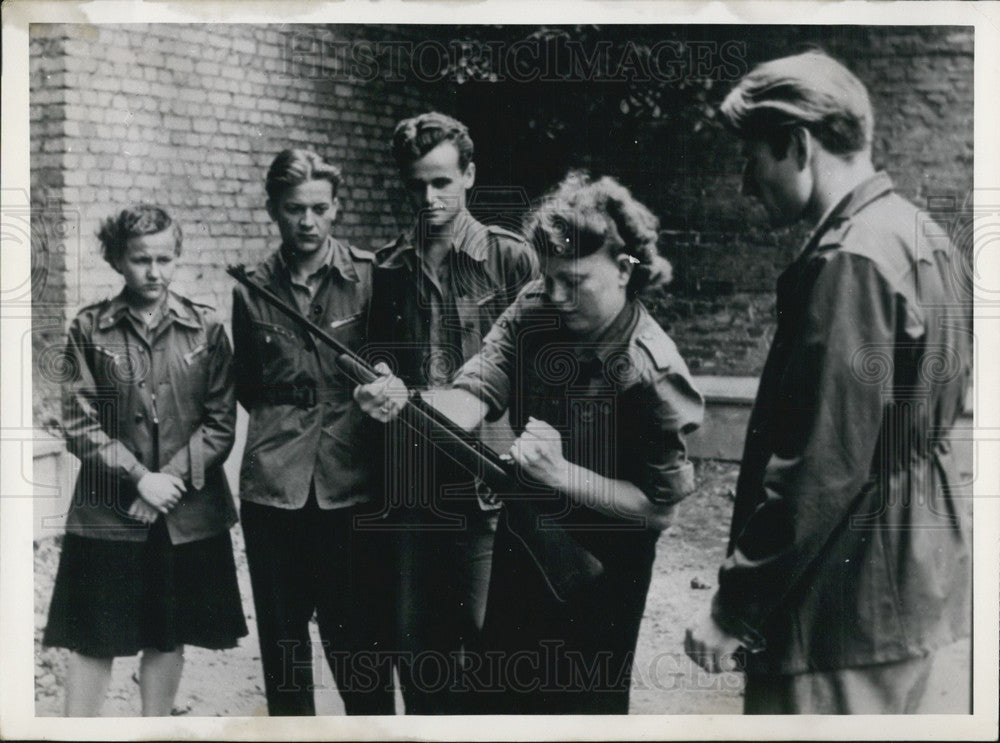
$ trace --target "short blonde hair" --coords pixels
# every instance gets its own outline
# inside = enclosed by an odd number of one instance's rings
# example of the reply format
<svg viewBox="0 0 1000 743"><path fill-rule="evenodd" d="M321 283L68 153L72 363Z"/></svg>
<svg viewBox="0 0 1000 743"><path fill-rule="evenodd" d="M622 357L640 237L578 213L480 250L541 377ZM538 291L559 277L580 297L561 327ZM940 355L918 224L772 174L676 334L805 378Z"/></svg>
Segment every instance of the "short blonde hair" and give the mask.
<svg viewBox="0 0 1000 743"><path fill-rule="evenodd" d="M265 190L270 201L277 204L286 192L304 183L315 180L325 180L330 183L333 197L337 196L341 180L341 170L313 151L304 149L286 149L279 153L271 163L265 181Z"/></svg>
<svg viewBox="0 0 1000 743"><path fill-rule="evenodd" d="M117 265L125 253L130 239L171 230L175 241L175 251L177 256L181 255L182 233L179 224L173 220L164 208L154 204L143 202L124 208L117 214L102 221L97 234L102 250L102 256L108 264L117 269Z"/></svg>
<svg viewBox="0 0 1000 743"><path fill-rule="evenodd" d="M776 156L783 156L792 130L799 126L807 128L829 153L844 156L868 149L872 141L874 117L867 90L857 77L840 63L821 51L814 50L760 64L741 80L722 102L720 112L724 123L741 138L767 141Z"/></svg>

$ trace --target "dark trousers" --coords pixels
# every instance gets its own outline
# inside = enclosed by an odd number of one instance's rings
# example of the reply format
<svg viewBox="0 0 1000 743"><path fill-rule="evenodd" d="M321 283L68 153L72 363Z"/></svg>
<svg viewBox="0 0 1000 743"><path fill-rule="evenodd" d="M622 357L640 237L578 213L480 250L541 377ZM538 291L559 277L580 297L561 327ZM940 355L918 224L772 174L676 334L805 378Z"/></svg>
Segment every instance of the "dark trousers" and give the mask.
<svg viewBox="0 0 1000 743"><path fill-rule="evenodd" d="M482 667L469 675L482 681L469 683L476 689L474 713L487 714L628 714L632 664L651 573L652 554L648 554L629 570L606 564L606 573L587 590L564 603L554 597L532 559L502 518L497 534L488 603L482 637Z"/></svg>
<svg viewBox="0 0 1000 743"><path fill-rule="evenodd" d="M744 697L744 714L912 714L917 712L925 691L933 660L933 655L897 662L862 667L788 675L747 674Z"/></svg>
<svg viewBox="0 0 1000 743"><path fill-rule="evenodd" d="M355 526L355 518L362 514L358 507L321 511L313 493L303 509L287 510L246 502L240 508L256 612L269 715L314 715L312 646L307 625L315 612L325 656L348 714L394 714L394 697L390 657L385 652L387 637L391 637L392 605L383 588L391 582L384 535Z"/></svg>
<svg viewBox="0 0 1000 743"><path fill-rule="evenodd" d="M460 683L458 674L470 655L478 653L490 573L497 512L480 510L468 508L464 528L439 528L425 521L420 514L399 515L396 535L397 565L399 675L407 714L461 714L467 712L471 694Z"/></svg>

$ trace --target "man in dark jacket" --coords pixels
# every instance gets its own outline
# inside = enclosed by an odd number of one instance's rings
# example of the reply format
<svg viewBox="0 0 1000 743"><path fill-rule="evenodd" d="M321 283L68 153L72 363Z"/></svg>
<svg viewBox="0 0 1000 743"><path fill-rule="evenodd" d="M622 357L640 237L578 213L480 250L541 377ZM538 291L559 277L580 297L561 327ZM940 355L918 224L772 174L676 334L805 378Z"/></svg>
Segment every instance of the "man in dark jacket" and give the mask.
<svg viewBox="0 0 1000 743"><path fill-rule="evenodd" d="M775 226L807 220L815 229L777 284L778 327L763 373L746 440L727 555L710 611L687 632L686 652L708 671L719 671L741 646L746 652L746 713L901 713L917 711L935 649L968 632L967 592L970 576L965 510L958 491L958 470L946 436L962 410L970 359L969 311L961 302L959 258L947 241L926 237L918 209L895 193L888 175L874 170L871 159L873 116L866 89L848 70L822 53L811 52L762 64L737 85L721 105L722 118L744 142L744 190L762 203Z"/></svg>
<svg viewBox="0 0 1000 743"><path fill-rule="evenodd" d="M480 224L466 209L466 193L474 183L473 143L464 124L440 113L427 113L398 123L393 138L393 154L417 215L414 229L379 251L374 276L367 351L371 361L381 361L413 389L427 390L448 386L460 366L480 350L483 337L521 288L537 274L537 257L520 236L502 228ZM388 524L396 530L401 684L407 714L460 713L467 694L453 680L464 649L475 648L484 617L498 504L468 475L404 427L388 427L380 468ZM384 421L392 417L394 410L376 413Z"/></svg>
<svg viewBox="0 0 1000 743"><path fill-rule="evenodd" d="M391 613L391 603L380 604L388 577L378 569L385 564L377 532L357 527L373 508L361 424L363 417L351 397L352 384L338 369L334 352L314 340L282 314L240 286L234 290L233 328L237 399L251 414L240 476L241 515L256 610L268 707L270 715L314 715L312 651L308 625L315 610L323 647L348 714L392 714L394 703L388 659L379 660L385 646L380 629ZM373 255L336 240L331 231L339 210L340 170L309 150L287 150L276 156L267 175L268 211L281 233L282 245L252 271L250 276L353 349L361 348L370 296Z"/></svg>

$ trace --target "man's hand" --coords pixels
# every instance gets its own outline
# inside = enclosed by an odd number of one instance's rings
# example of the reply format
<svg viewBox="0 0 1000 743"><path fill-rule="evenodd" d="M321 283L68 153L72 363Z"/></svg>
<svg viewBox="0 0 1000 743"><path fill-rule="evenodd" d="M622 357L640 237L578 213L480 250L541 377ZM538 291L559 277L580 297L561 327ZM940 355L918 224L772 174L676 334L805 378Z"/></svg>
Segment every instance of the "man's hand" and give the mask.
<svg viewBox="0 0 1000 743"><path fill-rule="evenodd" d="M718 673L738 670L738 664L735 658L735 654L742 644L740 639L725 632L715 621L711 614L710 609L706 608L704 612L693 621L693 626L687 627L684 643L685 651L689 658L709 673Z"/></svg>
<svg viewBox="0 0 1000 743"><path fill-rule="evenodd" d="M566 487L569 466L563 455L561 434L546 422L530 417L523 432L509 450L509 455L520 467L526 475L540 483L563 491Z"/></svg>
<svg viewBox="0 0 1000 743"><path fill-rule="evenodd" d="M405 405L408 399L408 390L402 381L391 373L387 365L381 362L375 366L375 371L382 375L377 379L369 384L356 386L353 395L355 400L364 413L377 420L386 423L394 419Z"/></svg>
<svg viewBox="0 0 1000 743"><path fill-rule="evenodd" d="M158 512L166 514L174 507L186 491L186 487L182 479L171 474L150 472L142 477L137 486L140 497L150 506Z"/></svg>
<svg viewBox="0 0 1000 743"><path fill-rule="evenodd" d="M141 498L137 498L132 503L128 511L128 516L145 524L153 524L159 516L159 512Z"/></svg>

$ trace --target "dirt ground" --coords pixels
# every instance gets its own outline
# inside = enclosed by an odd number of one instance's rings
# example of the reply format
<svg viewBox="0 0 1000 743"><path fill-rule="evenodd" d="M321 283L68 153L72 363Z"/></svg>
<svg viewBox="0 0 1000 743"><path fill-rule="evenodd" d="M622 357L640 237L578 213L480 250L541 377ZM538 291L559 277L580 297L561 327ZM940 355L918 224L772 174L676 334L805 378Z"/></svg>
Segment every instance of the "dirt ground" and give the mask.
<svg viewBox="0 0 1000 743"><path fill-rule="evenodd" d="M724 554L732 506L731 492L735 486L736 465L707 461L698 464L699 492L679 505L674 524L661 536L635 660L630 710L632 714L738 714L741 710L742 676L736 673L711 675L698 670L682 653L683 634L689 618L710 600L718 566ZM192 647L186 650L186 665L175 707L175 714L198 716L250 716L266 714L253 608L241 533L238 526L233 531L241 593L250 633L235 650L210 651ZM43 648L40 643L58 560L59 538L47 538L35 542L35 657L36 716L60 715L63 707L62 681L66 655L64 650ZM939 651L923 711L965 713L968 709L968 640ZM115 662L112 683L103 713L108 716L138 715L137 658L122 658ZM325 664L316 662L317 713L333 715L344 713ZM403 707L397 693L397 710Z"/></svg>

